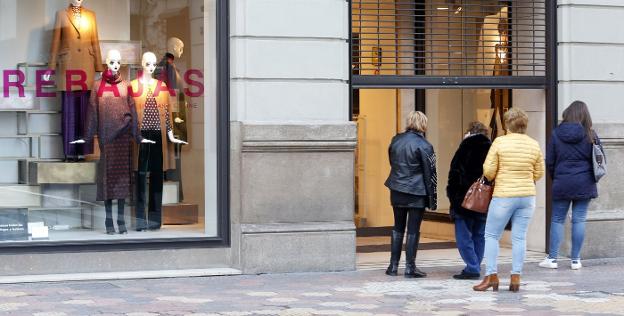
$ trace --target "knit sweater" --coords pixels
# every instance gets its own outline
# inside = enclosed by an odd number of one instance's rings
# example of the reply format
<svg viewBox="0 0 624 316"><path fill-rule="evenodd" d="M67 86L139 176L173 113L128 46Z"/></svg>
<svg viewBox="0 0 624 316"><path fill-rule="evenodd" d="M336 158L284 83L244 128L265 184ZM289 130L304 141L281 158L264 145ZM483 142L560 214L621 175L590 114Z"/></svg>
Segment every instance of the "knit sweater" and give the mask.
<svg viewBox="0 0 624 316"><path fill-rule="evenodd" d="M510 133L510 134L496 138L493 143L489 151L483 166L484 174L487 179L495 182L493 197L519 197L536 196L535 182L541 178L544 174L544 161L542 152L537 141L524 134Z"/></svg>

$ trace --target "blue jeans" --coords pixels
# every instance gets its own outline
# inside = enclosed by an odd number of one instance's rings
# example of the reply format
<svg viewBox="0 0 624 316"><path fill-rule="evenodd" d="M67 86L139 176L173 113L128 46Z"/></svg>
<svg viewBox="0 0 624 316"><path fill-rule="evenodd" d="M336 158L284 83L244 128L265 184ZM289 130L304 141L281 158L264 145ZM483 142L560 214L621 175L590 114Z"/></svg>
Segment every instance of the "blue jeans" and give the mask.
<svg viewBox="0 0 624 316"><path fill-rule="evenodd" d="M480 274L480 266L484 255L485 239L484 237L486 222L485 220L462 215L455 213L453 217L455 225L455 237L458 250L462 258L466 265L466 269L462 270L466 273L476 274Z"/></svg>
<svg viewBox="0 0 624 316"><path fill-rule="evenodd" d="M549 258L553 259L557 259L560 246L564 233L564 228L565 218L572 203L572 239L571 260L580 260L580 254L585 235L585 225L588 207L591 200L587 199L587 200L553 200L552 216L550 232L550 249Z"/></svg>
<svg viewBox="0 0 624 316"><path fill-rule="evenodd" d="M535 196L527 197L493 198L490 205L485 230L485 251L484 255L486 262L486 275L497 273L497 259L499 252L499 242L505 227L511 218L512 225L512 274L521 274L522 272L526 249L526 233L535 208Z"/></svg>

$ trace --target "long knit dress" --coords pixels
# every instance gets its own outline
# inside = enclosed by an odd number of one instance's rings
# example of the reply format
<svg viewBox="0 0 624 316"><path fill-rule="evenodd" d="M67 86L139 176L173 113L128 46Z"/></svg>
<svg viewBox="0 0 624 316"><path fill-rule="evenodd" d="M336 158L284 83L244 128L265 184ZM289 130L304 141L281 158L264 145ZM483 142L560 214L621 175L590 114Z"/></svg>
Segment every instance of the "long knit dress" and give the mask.
<svg viewBox="0 0 624 316"><path fill-rule="evenodd" d="M141 142L141 137L138 133L136 111L133 99L128 92L128 83L122 79L118 74L113 76L110 72L105 72L101 80L95 81L91 96L85 141L90 144L95 134L99 135L100 159L98 165L97 188L97 200L102 201L114 199L123 199L130 196L130 182L132 170L132 141ZM105 89L100 89L101 81L105 80Z"/></svg>

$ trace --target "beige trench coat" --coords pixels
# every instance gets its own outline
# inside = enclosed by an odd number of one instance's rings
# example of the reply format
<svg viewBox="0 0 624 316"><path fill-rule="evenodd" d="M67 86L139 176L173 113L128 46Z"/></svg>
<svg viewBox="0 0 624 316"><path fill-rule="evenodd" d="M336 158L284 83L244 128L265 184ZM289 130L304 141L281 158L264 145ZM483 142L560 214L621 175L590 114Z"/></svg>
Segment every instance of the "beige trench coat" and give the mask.
<svg viewBox="0 0 624 316"><path fill-rule="evenodd" d="M87 90L93 86L95 72L102 72L104 69L102 61L97 28L96 17L95 13L82 7L81 20L80 24L74 17L70 6L67 9L58 11L56 15L56 19L48 67L52 70L56 70L56 82L58 91L72 91L81 90L80 85L73 85L69 90L67 86L66 74L67 70L82 70L86 75L86 80ZM78 80L79 76L73 76L73 80Z"/></svg>

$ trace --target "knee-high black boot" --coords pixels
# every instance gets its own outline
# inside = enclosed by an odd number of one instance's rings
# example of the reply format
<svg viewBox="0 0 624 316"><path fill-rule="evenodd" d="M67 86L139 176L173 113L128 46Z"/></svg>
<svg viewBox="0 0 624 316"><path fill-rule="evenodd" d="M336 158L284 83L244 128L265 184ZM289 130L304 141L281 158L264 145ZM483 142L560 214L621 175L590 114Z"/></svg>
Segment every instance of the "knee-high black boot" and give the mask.
<svg viewBox="0 0 624 316"><path fill-rule="evenodd" d="M419 241L420 233L412 234L407 233L406 250L406 259L405 278L420 278L425 277L428 275L417 268L415 262Z"/></svg>
<svg viewBox="0 0 624 316"><path fill-rule="evenodd" d="M392 276L398 276L398 268L401 255L403 240L404 235L392 229L391 244L391 254L390 263L386 271L386 274Z"/></svg>

